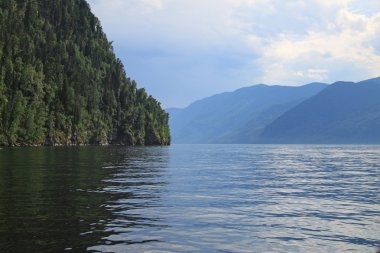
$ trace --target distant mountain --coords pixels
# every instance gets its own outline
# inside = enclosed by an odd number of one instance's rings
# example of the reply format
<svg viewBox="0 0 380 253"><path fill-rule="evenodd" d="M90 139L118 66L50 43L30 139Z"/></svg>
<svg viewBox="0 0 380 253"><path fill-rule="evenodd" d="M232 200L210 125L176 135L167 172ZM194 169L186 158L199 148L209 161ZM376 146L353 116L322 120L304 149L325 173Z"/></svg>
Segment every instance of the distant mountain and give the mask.
<svg viewBox="0 0 380 253"><path fill-rule="evenodd" d="M328 86L327 84L319 83L313 83L301 87L269 86L262 84L240 89L233 92L224 93L200 100L183 109L167 109L170 115L169 120L171 131L172 141L175 143L252 143L257 141L257 138L263 129L274 120L281 115L304 100L316 94Z"/></svg>
<svg viewBox="0 0 380 253"><path fill-rule="evenodd" d="M376 78L357 83L347 82L338 82L331 85L318 94L301 103L281 116L272 123L266 127L264 131L260 134L259 142L270 143L318 143L351 144L362 143L371 144L380 143L380 78Z"/></svg>

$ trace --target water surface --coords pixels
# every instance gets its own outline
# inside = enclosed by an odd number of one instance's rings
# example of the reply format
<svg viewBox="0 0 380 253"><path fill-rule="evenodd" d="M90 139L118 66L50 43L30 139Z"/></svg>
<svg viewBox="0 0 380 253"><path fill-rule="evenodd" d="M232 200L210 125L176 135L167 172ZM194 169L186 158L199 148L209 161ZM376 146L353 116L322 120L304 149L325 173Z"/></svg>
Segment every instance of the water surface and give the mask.
<svg viewBox="0 0 380 253"><path fill-rule="evenodd" d="M175 145L170 147L145 147L138 148L116 147L46 148L4 148L0 150L0 252L241 252L375 252L380 240L380 146L335 146L217 145Z"/></svg>

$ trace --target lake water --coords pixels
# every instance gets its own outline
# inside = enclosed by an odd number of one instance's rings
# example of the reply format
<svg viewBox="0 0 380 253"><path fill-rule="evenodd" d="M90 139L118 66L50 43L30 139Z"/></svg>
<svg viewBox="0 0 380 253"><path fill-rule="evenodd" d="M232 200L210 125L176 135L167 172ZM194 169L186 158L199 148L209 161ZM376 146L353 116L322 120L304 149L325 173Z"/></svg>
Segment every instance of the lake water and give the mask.
<svg viewBox="0 0 380 253"><path fill-rule="evenodd" d="M136 147L24 148L0 149L0 252L8 252L207 252L375 252L380 244L380 146L336 146L216 145L174 145L170 147Z"/></svg>

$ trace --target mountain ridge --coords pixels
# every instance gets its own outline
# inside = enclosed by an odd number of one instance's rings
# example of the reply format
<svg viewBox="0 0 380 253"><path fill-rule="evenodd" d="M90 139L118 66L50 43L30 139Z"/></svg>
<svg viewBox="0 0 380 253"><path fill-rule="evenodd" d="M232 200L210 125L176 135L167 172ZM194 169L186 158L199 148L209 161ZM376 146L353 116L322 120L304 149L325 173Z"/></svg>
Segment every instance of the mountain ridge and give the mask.
<svg viewBox="0 0 380 253"><path fill-rule="evenodd" d="M329 85L316 82L301 86L266 85L262 84L241 88L234 91L221 93L196 101L185 108L168 109L174 143L236 143L305 144L380 144L380 77L358 82L339 81Z"/></svg>
<svg viewBox="0 0 380 253"><path fill-rule="evenodd" d="M326 144L330 143L343 144L355 144L380 143L380 77L377 77L356 83L352 82L336 82L331 85L316 95L306 100L282 115L264 129L259 138L259 142L264 143L309 143Z"/></svg>
<svg viewBox="0 0 380 253"><path fill-rule="evenodd" d="M320 91L328 85L320 83L313 83L302 86L271 86L262 84L241 88L232 92L226 92L218 94L196 101L184 109L174 108L167 109L170 115L169 121L171 126L173 141L175 143L237 143L236 131L245 132L249 127L249 121L257 116L264 115L266 110L268 114L266 117L261 116L260 121L253 127L261 129L266 124L285 110L306 98ZM245 138L245 141L252 141L255 137ZM276 110L273 106L277 106Z"/></svg>

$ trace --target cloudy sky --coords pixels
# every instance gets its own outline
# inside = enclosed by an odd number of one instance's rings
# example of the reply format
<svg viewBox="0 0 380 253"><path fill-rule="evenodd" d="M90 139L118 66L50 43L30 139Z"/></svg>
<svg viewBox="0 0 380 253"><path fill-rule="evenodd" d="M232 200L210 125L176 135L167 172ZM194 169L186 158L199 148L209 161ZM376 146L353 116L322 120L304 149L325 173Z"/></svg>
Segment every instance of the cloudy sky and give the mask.
<svg viewBox="0 0 380 253"><path fill-rule="evenodd" d="M213 94L259 83L289 85L299 85L317 81L331 83L338 80L358 81L374 77L380 76L380 0L374 0L143 0L89 0L92 10L99 18L108 37L113 43L116 54L123 61L128 75L137 81L140 87L145 87L147 91L161 101L164 107L183 107L196 100Z"/></svg>

